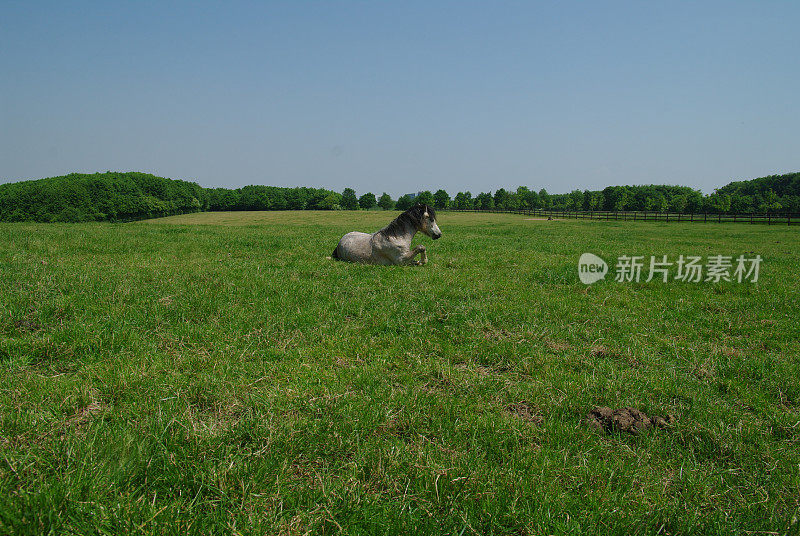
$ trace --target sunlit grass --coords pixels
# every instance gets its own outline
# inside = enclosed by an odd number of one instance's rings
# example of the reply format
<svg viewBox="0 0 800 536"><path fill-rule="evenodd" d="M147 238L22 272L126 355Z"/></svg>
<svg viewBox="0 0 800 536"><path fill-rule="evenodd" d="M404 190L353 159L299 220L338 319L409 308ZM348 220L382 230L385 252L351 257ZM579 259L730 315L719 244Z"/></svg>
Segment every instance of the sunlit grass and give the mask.
<svg viewBox="0 0 800 536"><path fill-rule="evenodd" d="M383 212L258 212L193 214L131 224L0 225L0 530L9 533L346 533L429 534L684 533L786 532L800 508L800 376L796 229L740 225L543 221L512 215L441 213L442 240L418 239L428 247L430 265L416 268L356 266L326 259L342 234L350 230L375 231L394 216ZM577 258L587 250L611 261L620 255L760 255L764 258L759 283L578 283ZM677 415L675 427L636 435L600 433L585 424L585 415L594 405L637 407L648 413Z"/></svg>

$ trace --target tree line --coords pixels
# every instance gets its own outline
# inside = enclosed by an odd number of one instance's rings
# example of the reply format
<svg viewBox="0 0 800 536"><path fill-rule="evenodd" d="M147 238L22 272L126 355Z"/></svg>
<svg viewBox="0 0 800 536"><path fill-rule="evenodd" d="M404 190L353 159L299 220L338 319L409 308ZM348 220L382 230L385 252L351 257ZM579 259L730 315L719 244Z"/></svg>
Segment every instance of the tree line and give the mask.
<svg viewBox="0 0 800 536"><path fill-rule="evenodd" d="M0 221L72 222L91 221L124 221L171 215L204 210L205 190L194 182L167 179L148 174L135 172L119 173L108 172L92 174L72 174L56 177L0 185Z"/></svg>
<svg viewBox="0 0 800 536"><path fill-rule="evenodd" d="M273 210L337 210L406 209L417 203L425 203L439 209L483 210L500 209L538 209L562 211L638 211L723 214L742 213L800 213L800 172L732 182L708 195L689 187L660 185L610 186L602 190L575 190L569 193L551 194L544 189L536 191L522 185L515 190L500 189L475 195L468 191L459 192L452 197L444 189L402 195L396 200L385 192L378 196L370 191L359 196L351 187L340 193L331 190L301 187L278 187L254 185L234 189L222 188L204 188L193 182L174 180L138 172L77 174L0 185L0 221L76 222L85 221L125 221L204 211Z"/></svg>
<svg viewBox="0 0 800 536"><path fill-rule="evenodd" d="M340 207L348 210L379 208L404 210L415 203L425 203L440 209L482 210L501 209L537 209L561 211L634 211L725 214L742 213L800 213L800 172L783 175L774 175L751 180L733 182L707 195L698 190L683 186L653 185L625 186L610 186L602 190L574 190L568 193L550 194L544 188L537 192L523 185L514 190L499 189L494 192L482 192L475 195L468 191L458 192L453 198L444 189L402 195L395 202L385 192L377 201L374 194L368 193L358 198L352 189L345 189Z"/></svg>
<svg viewBox="0 0 800 536"><path fill-rule="evenodd" d="M442 189L435 193L425 192L420 193L437 208L474 209L480 210L501 209L537 209L561 211L634 211L725 214L744 213L800 213L800 172L786 175L765 177L748 181L733 182L709 195L689 187L660 185L622 186L610 186L602 190L575 190L568 193L550 194L544 188L536 192L522 185L515 190L499 189L493 193L484 192L474 196L469 191L457 193L452 200Z"/></svg>

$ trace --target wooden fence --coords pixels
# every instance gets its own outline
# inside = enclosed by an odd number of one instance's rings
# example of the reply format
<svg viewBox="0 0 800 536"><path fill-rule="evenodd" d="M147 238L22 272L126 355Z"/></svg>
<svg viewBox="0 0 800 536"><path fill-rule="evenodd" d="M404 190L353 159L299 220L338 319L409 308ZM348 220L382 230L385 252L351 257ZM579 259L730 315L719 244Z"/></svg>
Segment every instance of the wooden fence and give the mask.
<svg viewBox="0 0 800 536"><path fill-rule="evenodd" d="M494 213L511 213L543 218L576 219L581 219L605 221L628 221L726 223L739 223L777 225L795 225L800 224L800 213L769 214L771 213L731 214L690 213L649 212L643 211L566 211L535 209L456 209L448 208L447 211L459 212Z"/></svg>

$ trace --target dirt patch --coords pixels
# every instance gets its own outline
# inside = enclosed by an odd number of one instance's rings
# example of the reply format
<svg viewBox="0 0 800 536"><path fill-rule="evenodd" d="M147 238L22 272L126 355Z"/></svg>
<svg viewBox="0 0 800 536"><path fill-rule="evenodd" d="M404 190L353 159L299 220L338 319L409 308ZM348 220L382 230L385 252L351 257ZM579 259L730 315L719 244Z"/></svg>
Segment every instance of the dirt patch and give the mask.
<svg viewBox="0 0 800 536"><path fill-rule="evenodd" d="M107 409L105 404L98 401L93 397L90 403L76 410L75 414L66 421L65 429L71 429L76 433L81 433L88 424L100 416Z"/></svg>
<svg viewBox="0 0 800 536"><path fill-rule="evenodd" d="M30 333L38 331L43 328L42 326L34 322L27 319L21 319L17 320L13 320L13 324L16 329L21 332L28 332Z"/></svg>
<svg viewBox="0 0 800 536"><path fill-rule="evenodd" d="M461 371L468 372L473 372L479 376L490 376L493 372L491 368L482 365L478 365L474 367L474 369L465 363L459 363L454 365L454 369Z"/></svg>
<svg viewBox="0 0 800 536"><path fill-rule="evenodd" d="M394 417L374 429L374 434L380 436L391 436L400 438L409 441L414 437L414 434L411 423L404 419Z"/></svg>
<svg viewBox="0 0 800 536"><path fill-rule="evenodd" d="M526 401L520 401L518 402L509 404L505 408L505 410L524 421L535 424L539 424L544 420L540 410Z"/></svg>
<svg viewBox="0 0 800 536"><path fill-rule="evenodd" d="M483 335L485 339L492 340L516 340L521 343L525 341L525 338L520 338L520 334L501 328L495 328L487 326L483 328Z"/></svg>
<svg viewBox="0 0 800 536"><path fill-rule="evenodd" d="M551 350L555 352L563 352L571 350L575 347L565 342L561 341L554 341L546 338L545 342L546 346Z"/></svg>
<svg viewBox="0 0 800 536"><path fill-rule="evenodd" d="M635 434L651 428L666 428L673 424L676 420L675 416L671 414L664 416L655 415L649 416L643 412L635 408L627 407L614 410L608 407L595 407L587 416L588 423L599 430L603 430L607 432L618 431L622 431Z"/></svg>
<svg viewBox="0 0 800 536"><path fill-rule="evenodd" d="M601 345L593 345L590 349L591 356L601 358L606 358L619 357L618 352L605 346Z"/></svg>
<svg viewBox="0 0 800 536"><path fill-rule="evenodd" d="M742 352L738 349L727 346L720 346L719 349L721 354L727 357L734 357L738 358L742 357Z"/></svg>
<svg viewBox="0 0 800 536"><path fill-rule="evenodd" d="M194 435L201 438L215 437L235 427L240 421L244 412L238 403L235 402L225 407L219 407L212 411L204 411L191 406L186 410L186 417L191 428L189 428Z"/></svg>
<svg viewBox="0 0 800 536"><path fill-rule="evenodd" d="M450 390L453 386L452 382L448 378L444 377L434 377L428 381L422 386L422 390L428 393L435 393L441 391L445 391Z"/></svg>

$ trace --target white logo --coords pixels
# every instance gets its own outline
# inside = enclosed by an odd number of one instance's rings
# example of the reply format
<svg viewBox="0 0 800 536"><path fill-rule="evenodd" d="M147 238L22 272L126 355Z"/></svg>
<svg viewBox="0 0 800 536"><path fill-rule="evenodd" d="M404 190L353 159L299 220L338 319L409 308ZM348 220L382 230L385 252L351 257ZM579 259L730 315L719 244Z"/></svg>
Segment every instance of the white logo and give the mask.
<svg viewBox="0 0 800 536"><path fill-rule="evenodd" d="M602 258L590 253L583 253L579 259L578 270L580 281L587 285L592 284L604 278L608 272L608 266Z"/></svg>
<svg viewBox="0 0 800 536"><path fill-rule="evenodd" d="M748 281L755 284L759 279L759 271L763 258L759 255L749 258L744 255L709 255L704 265L702 256L688 256L680 255L675 262L671 262L668 255L650 256L649 268L644 256L621 255L617 258L614 281L622 283L627 282L649 282L655 279L665 283L672 280L697 283L702 282L720 283L721 281L742 283ZM580 282L589 285L605 278L608 272L608 266L602 258L590 253L585 253L580 256L578 269ZM673 277L671 273L673 265L676 273Z"/></svg>

